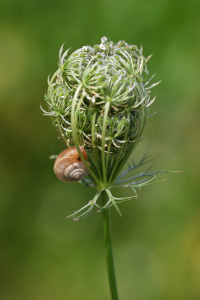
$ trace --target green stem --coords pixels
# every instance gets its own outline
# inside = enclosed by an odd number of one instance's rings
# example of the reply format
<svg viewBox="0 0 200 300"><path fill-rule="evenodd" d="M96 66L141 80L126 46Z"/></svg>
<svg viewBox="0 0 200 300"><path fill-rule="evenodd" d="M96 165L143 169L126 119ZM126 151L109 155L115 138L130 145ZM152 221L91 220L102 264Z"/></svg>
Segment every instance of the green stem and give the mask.
<svg viewBox="0 0 200 300"><path fill-rule="evenodd" d="M135 138L135 142L133 144L126 153L122 160L117 165L117 167L114 173L111 174L114 176L111 176L111 182L113 183L120 172L122 168L125 164L127 160L128 159L131 152L133 151L137 144L141 136L142 132L143 131L145 122L144 123L145 117L145 110L144 106L142 106L140 120L140 124L142 124L139 131L138 132L137 136ZM110 182L109 184L111 184Z"/></svg>
<svg viewBox="0 0 200 300"><path fill-rule="evenodd" d="M110 176L109 183L109 187L113 181L114 183L114 180L112 179L119 164L122 153L124 150L125 145L126 147L126 143L124 143L121 148L119 153L114 163L112 168L112 172ZM129 129L129 127L127 127L127 129L125 133L124 138L126 140L128 135ZM130 119L130 112L128 116Z"/></svg>
<svg viewBox="0 0 200 300"><path fill-rule="evenodd" d="M100 165L101 161L99 160L98 151L98 150L95 144L95 140L96 136L95 132L96 116L96 112L93 113L92 126L92 146L93 150L94 160L96 163L96 165L98 173L100 179L102 180L102 175Z"/></svg>
<svg viewBox="0 0 200 300"><path fill-rule="evenodd" d="M117 300L119 299L118 296L116 279L115 272L114 263L112 246L111 231L110 217L110 213L109 209L104 209L103 212L104 232L105 244L106 252L107 266L109 281L110 289L112 300ZM107 196L105 191L102 191L102 205L104 206L107 202Z"/></svg>
<svg viewBox="0 0 200 300"><path fill-rule="evenodd" d="M91 176L94 180L96 182L97 188L99 185L99 181L95 174L94 173L91 168L87 163L87 162L83 156L83 155L79 147L79 139L78 139L76 126L77 120L75 112L76 107L78 99L79 93L82 87L81 83L77 88L73 99L72 106L71 115L72 133L74 143L79 154L81 159L85 165L89 172Z"/></svg>
<svg viewBox="0 0 200 300"><path fill-rule="evenodd" d="M107 118L109 111L110 107L110 103L108 100L105 105L104 117L103 119L102 136L102 166L103 175L104 185L105 187L107 180L106 165L105 156L105 135L106 129L107 125L106 127Z"/></svg>
<svg viewBox="0 0 200 300"><path fill-rule="evenodd" d="M68 145L67 140L64 133L63 132L60 122L60 120L58 116L56 120L57 120L57 127L60 137L64 142L66 145L67 146Z"/></svg>

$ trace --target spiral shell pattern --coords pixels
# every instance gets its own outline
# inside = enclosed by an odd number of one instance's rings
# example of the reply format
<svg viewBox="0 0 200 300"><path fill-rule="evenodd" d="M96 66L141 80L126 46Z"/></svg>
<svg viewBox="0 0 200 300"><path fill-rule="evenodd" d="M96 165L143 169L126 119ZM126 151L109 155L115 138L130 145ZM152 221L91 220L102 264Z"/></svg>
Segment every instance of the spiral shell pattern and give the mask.
<svg viewBox="0 0 200 300"><path fill-rule="evenodd" d="M81 180L85 178L89 173L85 166L83 162L79 162L71 165L66 168L63 173L63 177L65 178L67 182L76 182Z"/></svg>
<svg viewBox="0 0 200 300"><path fill-rule="evenodd" d="M75 146L68 148L61 152L58 156L55 162L54 167L54 172L58 179L64 182L76 182L84 179L89 173L86 167L81 159L77 150ZM79 147L86 161L87 161L87 154L83 148ZM86 163L90 166L88 162Z"/></svg>

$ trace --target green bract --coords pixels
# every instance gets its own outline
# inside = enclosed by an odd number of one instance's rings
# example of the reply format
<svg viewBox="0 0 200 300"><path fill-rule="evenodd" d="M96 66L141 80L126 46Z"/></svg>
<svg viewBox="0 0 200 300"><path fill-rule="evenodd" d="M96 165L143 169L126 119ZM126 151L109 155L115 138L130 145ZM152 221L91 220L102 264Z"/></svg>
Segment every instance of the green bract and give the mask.
<svg viewBox="0 0 200 300"><path fill-rule="evenodd" d="M129 155L140 139L148 114L148 107L152 104L155 99L150 97L151 88L159 83L148 85L153 77L149 77L149 73L147 69L147 63L150 57L146 58L143 56L142 49L138 49L136 45L130 45L123 41L114 43L103 36L100 45L90 46L85 46L68 55L68 50L63 53L63 47L61 47L59 58L59 68L49 81L49 86L45 99L48 105L48 111L44 111L46 115L51 116L52 121L58 132L66 147L75 146L79 152L81 159L85 162L78 145L83 146L87 153L90 166L86 164L90 174L89 178L83 181L88 185L96 186L98 191L96 197L100 194L102 190L106 190L109 198L107 208L111 205L115 205L117 201L110 193L110 189L120 184L116 181L119 173ZM147 176L144 183L152 179L152 173L151 176ZM95 197L95 205L99 211L103 207L97 206Z"/></svg>

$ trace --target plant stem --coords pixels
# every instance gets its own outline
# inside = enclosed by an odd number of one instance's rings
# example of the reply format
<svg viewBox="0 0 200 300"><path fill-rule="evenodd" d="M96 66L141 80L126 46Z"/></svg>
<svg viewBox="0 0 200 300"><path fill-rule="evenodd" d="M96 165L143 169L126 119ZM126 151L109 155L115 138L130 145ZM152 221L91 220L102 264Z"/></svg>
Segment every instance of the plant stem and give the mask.
<svg viewBox="0 0 200 300"><path fill-rule="evenodd" d="M105 142L106 128L107 127L106 124L107 118L109 111L110 107L110 103L108 100L105 105L104 117L103 120L102 137L102 152L101 150L102 158L102 166L103 176L104 184L106 184L107 180L106 166L105 153L105 148L106 140Z"/></svg>
<svg viewBox="0 0 200 300"><path fill-rule="evenodd" d="M110 212L109 208L103 210L103 216L104 230L105 246L106 250L107 268L109 281L110 289L112 300L117 300L119 299L118 296L116 280L114 264L113 253L112 247L111 230L110 216ZM106 204L107 196L105 191L102 191L102 202L103 206Z"/></svg>

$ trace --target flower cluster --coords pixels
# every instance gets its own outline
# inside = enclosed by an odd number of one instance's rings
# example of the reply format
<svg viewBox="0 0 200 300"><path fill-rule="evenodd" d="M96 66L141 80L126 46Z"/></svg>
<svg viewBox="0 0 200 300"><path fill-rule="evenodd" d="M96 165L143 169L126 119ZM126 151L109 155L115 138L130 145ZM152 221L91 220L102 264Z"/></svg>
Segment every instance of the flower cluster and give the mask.
<svg viewBox="0 0 200 300"><path fill-rule="evenodd" d="M97 186L98 193L105 189L107 192L109 199L111 199L110 189L115 185L117 176L124 165L130 154L137 144L141 137L142 132L148 116L148 107L154 102L155 98L151 98L151 88L157 85L159 82L150 85L150 82L154 76L149 77L149 73L147 69L147 63L151 56L144 58L142 48L138 49L136 45L130 45L123 41L114 43L103 36L99 45L89 46L85 46L68 55L69 50L63 53L63 45L59 54L59 67L50 80L47 93L45 99L48 105L48 110L43 110L46 116L50 116L59 135L67 147L75 146L79 152L79 146L84 147L88 154L90 164L86 166L90 174L89 179L84 181L89 185L93 185ZM80 156L85 161L80 152Z"/></svg>
<svg viewBox="0 0 200 300"><path fill-rule="evenodd" d="M46 114L52 116L54 121L54 125L58 128L60 135L68 147L73 146L74 142L72 132L72 105L74 97L78 87L80 87L76 103L75 114L76 124L76 128L79 144L85 147L90 153L96 148L108 152L123 155L125 151L120 151L126 143L126 150L130 144L137 142L140 136L147 117L147 108L154 100L150 100L150 90L148 77L147 62L150 57L144 58L141 50L122 41L115 44L103 37L100 45L90 46L85 46L74 52L68 57L68 50L62 55L63 46L60 51L59 68L50 81L48 91L45 99L48 104L49 110ZM106 112L106 123L104 126L104 118ZM106 132L103 139L103 130Z"/></svg>

